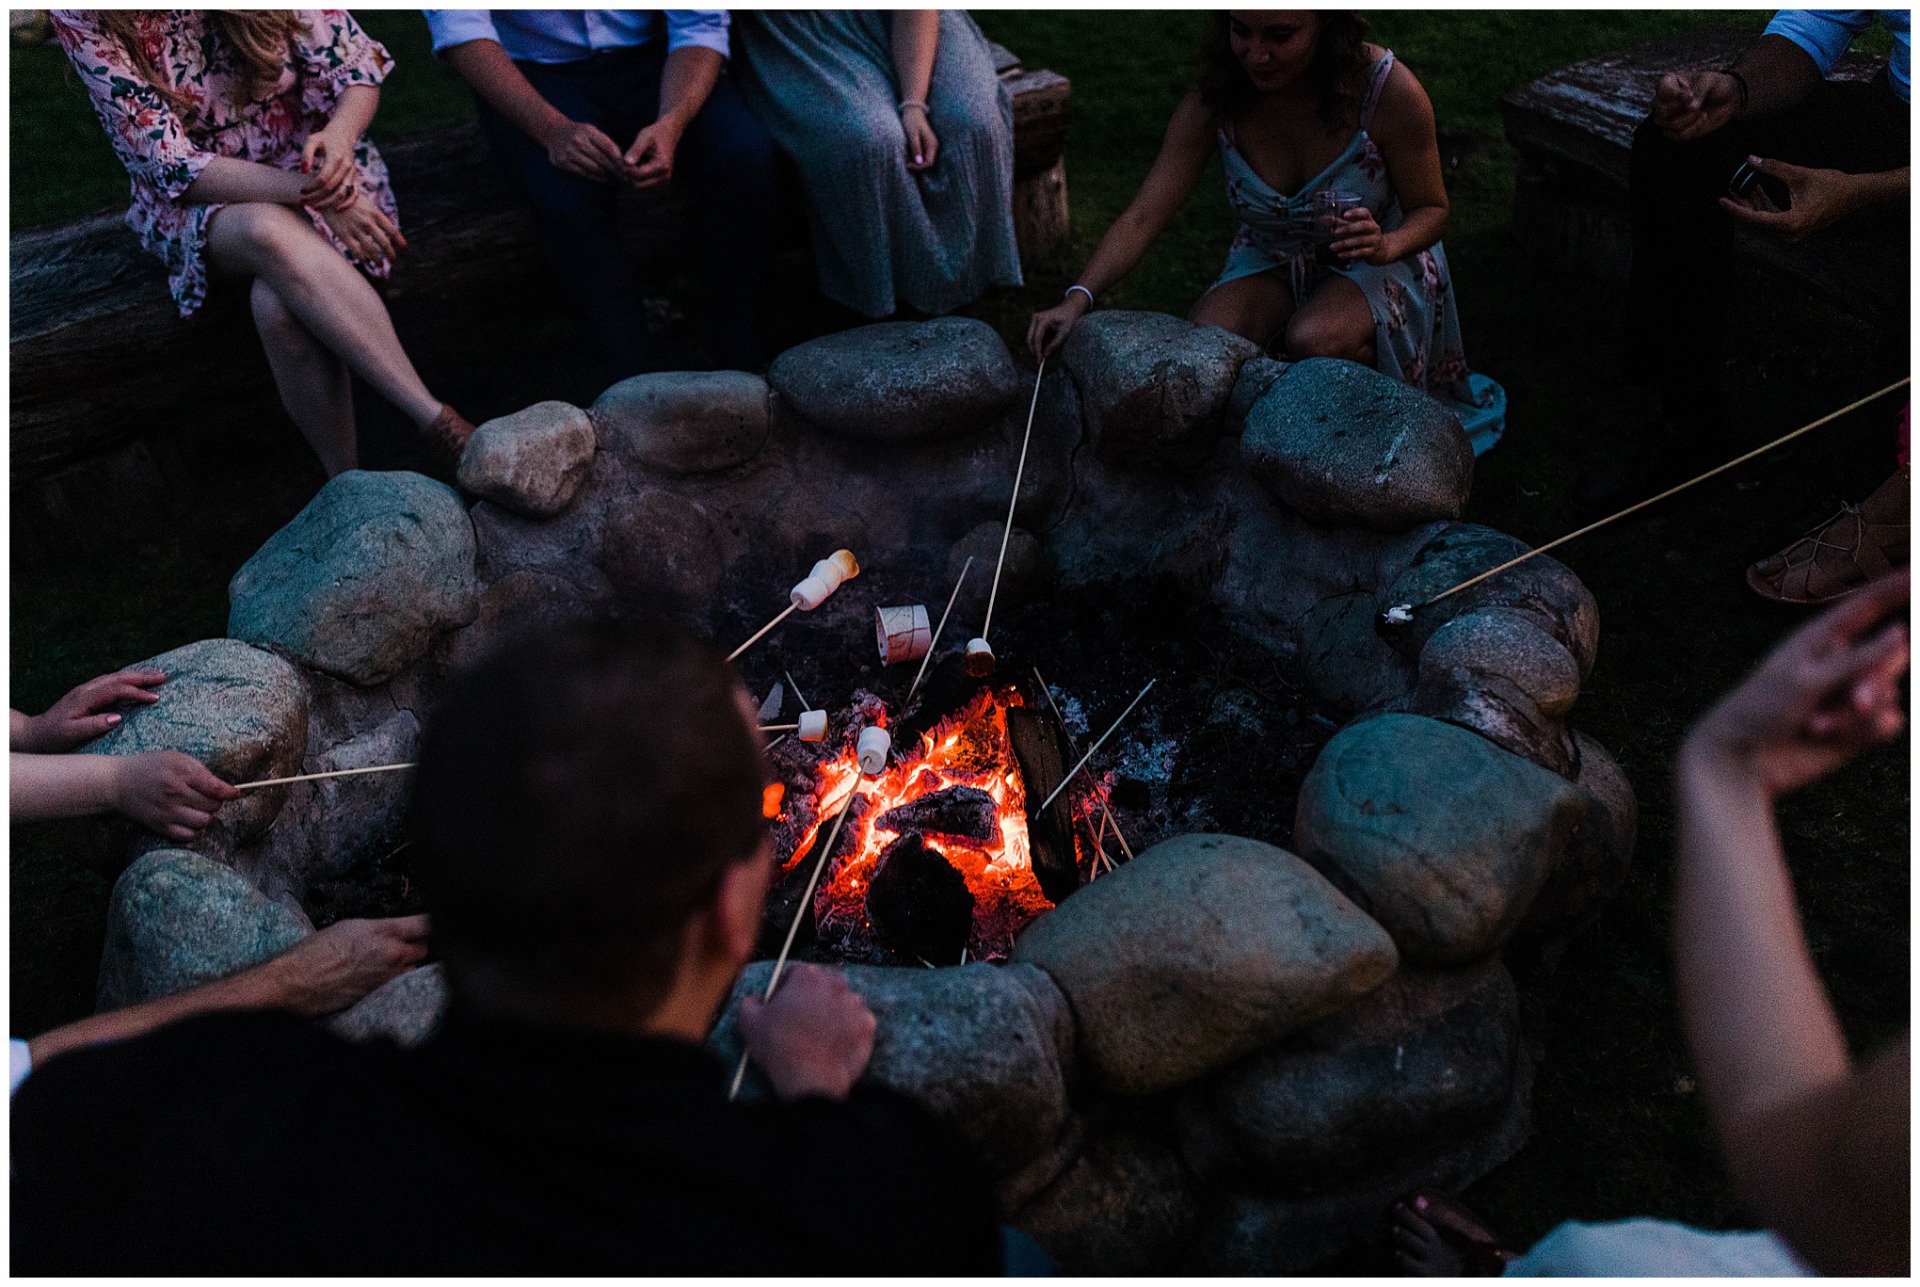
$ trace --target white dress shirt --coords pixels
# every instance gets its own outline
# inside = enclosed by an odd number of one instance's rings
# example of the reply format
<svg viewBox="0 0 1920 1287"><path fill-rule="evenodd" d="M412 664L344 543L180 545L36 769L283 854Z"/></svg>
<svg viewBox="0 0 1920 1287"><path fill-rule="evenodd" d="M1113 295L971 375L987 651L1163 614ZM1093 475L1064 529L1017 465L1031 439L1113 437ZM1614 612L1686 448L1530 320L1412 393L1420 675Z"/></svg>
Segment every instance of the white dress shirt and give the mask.
<svg viewBox="0 0 1920 1287"><path fill-rule="evenodd" d="M728 54L729 11L486 10L480 9L424 10L437 56L453 46L484 39L496 41L516 62L561 63L580 61L596 53L649 44L664 35L669 53L689 45L713 49L725 58Z"/></svg>

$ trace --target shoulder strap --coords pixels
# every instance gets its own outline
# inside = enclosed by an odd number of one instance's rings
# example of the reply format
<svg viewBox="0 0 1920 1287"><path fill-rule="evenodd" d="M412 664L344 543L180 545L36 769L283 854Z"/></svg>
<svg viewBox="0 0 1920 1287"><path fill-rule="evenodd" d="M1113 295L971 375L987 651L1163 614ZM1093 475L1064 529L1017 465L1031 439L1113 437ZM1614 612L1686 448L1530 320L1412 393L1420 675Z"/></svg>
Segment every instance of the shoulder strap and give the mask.
<svg viewBox="0 0 1920 1287"><path fill-rule="evenodd" d="M1368 88L1361 107L1359 125L1362 130L1369 130L1382 88L1394 62L1394 54L1390 51L1386 51L1381 59L1376 62L1372 71Z"/></svg>

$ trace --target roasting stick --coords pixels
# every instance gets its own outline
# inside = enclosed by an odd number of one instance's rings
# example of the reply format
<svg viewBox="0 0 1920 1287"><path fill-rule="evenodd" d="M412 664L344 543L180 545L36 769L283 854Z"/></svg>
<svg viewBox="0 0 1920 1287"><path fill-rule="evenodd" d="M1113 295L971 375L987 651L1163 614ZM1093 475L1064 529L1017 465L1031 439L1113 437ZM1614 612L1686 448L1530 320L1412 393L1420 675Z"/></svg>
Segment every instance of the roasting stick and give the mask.
<svg viewBox="0 0 1920 1287"><path fill-rule="evenodd" d="M1149 682L1109 728L1068 772L1035 813L1043 813L1091 757L1118 728L1157 682L1157 677Z"/></svg>
<svg viewBox="0 0 1920 1287"><path fill-rule="evenodd" d="M798 602L793 602L785 609L730 653L726 659L730 662L735 660L757 641L771 631L800 606Z"/></svg>
<svg viewBox="0 0 1920 1287"><path fill-rule="evenodd" d="M1035 666L1032 670L1068 741L1069 749L1077 753L1078 749L1047 683ZM1110 828L1130 862L1133 858L1134 853L1120 829L1104 798L1100 801L1103 825Z"/></svg>
<svg viewBox="0 0 1920 1287"><path fill-rule="evenodd" d="M809 709L809 705L794 680L790 671L782 671L789 687L794 693L803 711Z"/></svg>
<svg viewBox="0 0 1920 1287"><path fill-rule="evenodd" d="M242 792L276 786L356 775L397 771L416 767L415 762L401 763L342 769L256 781L236 785L236 789Z"/></svg>
<svg viewBox="0 0 1920 1287"><path fill-rule="evenodd" d="M727 660L731 663L796 610L812 611L833 594L845 581L859 575L859 564L851 551L842 549L815 563L809 574L791 589L789 606L729 654Z"/></svg>
<svg viewBox="0 0 1920 1287"><path fill-rule="evenodd" d="M764 732L790 732L798 729L800 724L796 723L770 724L758 725L759 731Z"/></svg>
<svg viewBox="0 0 1920 1287"><path fill-rule="evenodd" d="M820 851L804 893L796 905L794 917L761 1000L770 1000L776 989L797 934L800 922L810 905L814 891L828 857L832 852L844 823L861 796L862 781L856 781L855 789L835 819L826 842ZM743 1050L728 1093L729 1101L737 1099L748 1063L748 1053L745 1049L743 1035Z"/></svg>
<svg viewBox="0 0 1920 1287"><path fill-rule="evenodd" d="M1379 624L1389 630L1403 629L1411 625L1414 613L1541 554L1645 508L1729 470L1847 414L1908 384L1911 377L1904 378L1755 449L1618 512L1600 519L1476 575L1421 602L1395 605L1381 613Z"/></svg>
<svg viewBox="0 0 1920 1287"><path fill-rule="evenodd" d="M994 608L997 600L997 590L1016 510L1046 360L1042 358L1036 373L1035 383L1018 462L1012 497L996 564L989 600L981 635L967 644L968 671L978 678L993 673L994 657L988 641Z"/></svg>
<svg viewBox="0 0 1920 1287"><path fill-rule="evenodd" d="M910 703L927 670L938 644L939 639L975 556L969 555L964 563L945 609L933 633L926 655L922 658L921 665L902 705Z"/></svg>

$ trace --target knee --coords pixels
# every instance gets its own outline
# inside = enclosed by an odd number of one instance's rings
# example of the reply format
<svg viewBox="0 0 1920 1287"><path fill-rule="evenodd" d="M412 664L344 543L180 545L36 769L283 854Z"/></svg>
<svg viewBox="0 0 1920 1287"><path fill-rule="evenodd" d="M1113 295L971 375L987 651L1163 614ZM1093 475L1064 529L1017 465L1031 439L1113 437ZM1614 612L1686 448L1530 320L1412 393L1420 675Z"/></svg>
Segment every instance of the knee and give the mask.
<svg viewBox="0 0 1920 1287"><path fill-rule="evenodd" d="M304 329L280 298L264 280L256 278L252 285L250 295L251 312L258 332L264 342L271 346L285 347L298 343L305 335Z"/></svg>
<svg viewBox="0 0 1920 1287"><path fill-rule="evenodd" d="M223 226L222 230L245 258L256 267L290 263L298 257L303 240L313 240L314 232L303 218L280 206L263 203L245 203L226 207L219 216Z"/></svg>
<svg viewBox="0 0 1920 1287"><path fill-rule="evenodd" d="M1363 332L1357 324L1323 314L1296 314L1288 323L1285 333L1285 344L1290 355L1297 359L1320 357L1364 361L1372 336L1370 330Z"/></svg>

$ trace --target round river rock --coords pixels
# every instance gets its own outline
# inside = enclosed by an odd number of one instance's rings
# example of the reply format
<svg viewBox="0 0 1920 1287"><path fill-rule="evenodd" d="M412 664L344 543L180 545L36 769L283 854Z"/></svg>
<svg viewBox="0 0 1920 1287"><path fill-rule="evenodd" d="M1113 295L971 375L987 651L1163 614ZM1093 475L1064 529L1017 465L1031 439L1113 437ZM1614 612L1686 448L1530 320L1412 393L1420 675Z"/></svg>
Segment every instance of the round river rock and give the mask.
<svg viewBox="0 0 1920 1287"><path fill-rule="evenodd" d="M546 401L478 426L464 449L458 468L458 484L469 494L531 518L547 518L564 511L587 476L596 451L594 428L586 413L566 402Z"/></svg>
<svg viewBox="0 0 1920 1287"><path fill-rule="evenodd" d="M753 458L767 442L771 425L768 381L759 376L738 371L652 373L633 377L609 387L594 404L590 414L610 450L646 467L670 474L702 474L723 471Z"/></svg>
<svg viewBox="0 0 1920 1287"><path fill-rule="evenodd" d="M1262 354L1259 346L1222 328L1199 326L1168 314L1104 309L1085 316L1070 332L1060 355L1079 388L1086 427L1097 456L1114 464L1192 466L1207 458L1222 431L1236 380L1243 365Z"/></svg>
<svg viewBox="0 0 1920 1287"><path fill-rule="evenodd" d="M1347 1004L1385 981L1398 963L1392 939L1302 859L1268 844L1234 836L1195 834L1168 839L1081 890L1027 927L1012 957L1044 968L1070 999L1091 1074L1104 1089L1139 1096L1168 1089L1235 1060Z"/></svg>
<svg viewBox="0 0 1920 1287"><path fill-rule="evenodd" d="M992 327L976 319L949 317L922 322L891 322L860 327L797 345L776 358L767 376L772 388L802 417L825 432L862 441L893 443L937 440L985 428L1011 407L1031 381L1020 376L1006 347Z"/></svg>

